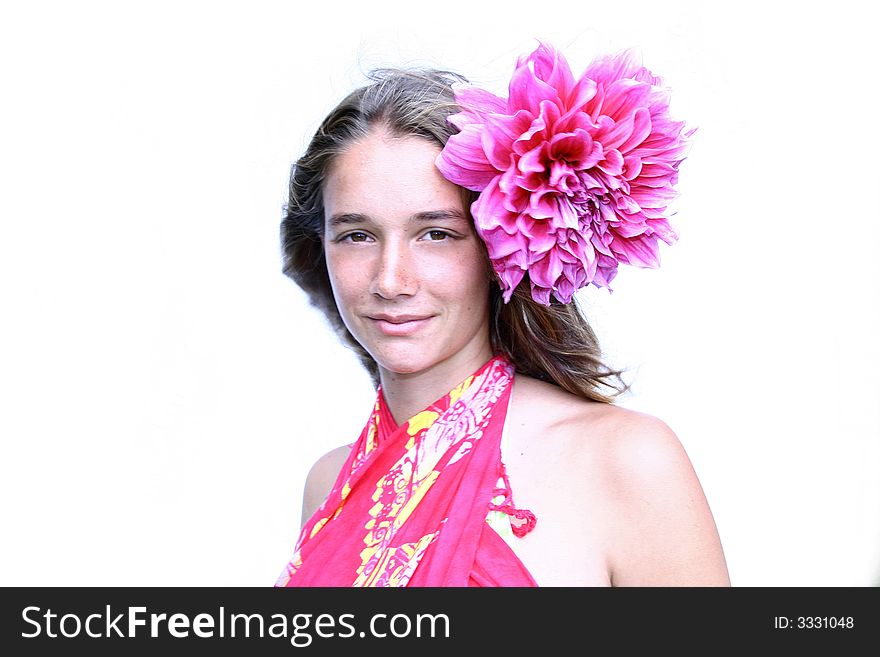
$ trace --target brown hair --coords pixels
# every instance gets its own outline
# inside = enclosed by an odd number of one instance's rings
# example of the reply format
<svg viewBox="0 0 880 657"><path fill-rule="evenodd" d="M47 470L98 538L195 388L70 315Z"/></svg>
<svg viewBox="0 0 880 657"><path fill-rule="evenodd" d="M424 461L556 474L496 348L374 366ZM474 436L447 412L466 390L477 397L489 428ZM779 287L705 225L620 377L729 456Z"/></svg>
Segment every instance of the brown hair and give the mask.
<svg viewBox="0 0 880 657"><path fill-rule="evenodd" d="M396 136L419 136L442 148L455 130L446 119L458 110L452 89L453 82L467 82L463 77L446 71L381 69L370 74L371 83L350 93L322 122L303 155L291 168L289 198L281 225L283 272L294 280L309 296L311 303L323 312L344 343L355 352L378 385L378 365L345 328L333 296L323 250L324 215L322 188L333 160L353 142L367 136L371 129L380 126ZM553 300L550 306L544 306L531 299L527 275L508 303L504 305L497 281L490 286L490 336L493 349L509 358L519 373L553 383L574 394L595 401L610 402L628 387L621 378L621 373L603 364L596 335L575 303L561 304ZM476 197L475 193L462 188L467 208Z"/></svg>

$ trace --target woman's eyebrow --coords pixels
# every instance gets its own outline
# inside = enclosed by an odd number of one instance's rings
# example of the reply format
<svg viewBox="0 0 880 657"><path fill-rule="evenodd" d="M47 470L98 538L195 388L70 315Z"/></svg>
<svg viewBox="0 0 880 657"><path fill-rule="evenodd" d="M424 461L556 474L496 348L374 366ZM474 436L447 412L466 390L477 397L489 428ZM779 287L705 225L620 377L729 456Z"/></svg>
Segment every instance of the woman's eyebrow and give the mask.
<svg viewBox="0 0 880 657"><path fill-rule="evenodd" d="M411 221L427 222L449 220L468 221L463 211L455 208L444 209L419 212L410 217ZM329 228L334 228L345 225L371 223L371 217L362 213L346 213L337 213L331 216L328 222Z"/></svg>
<svg viewBox="0 0 880 657"><path fill-rule="evenodd" d="M445 209L421 212L417 213L411 217L412 220L425 221L462 220L460 221L467 221L464 212L458 209L451 208L449 209Z"/></svg>
<svg viewBox="0 0 880 657"><path fill-rule="evenodd" d="M329 218L328 225L329 227L334 228L342 225L355 224L360 224L369 223L370 221L369 216L359 213L336 213Z"/></svg>

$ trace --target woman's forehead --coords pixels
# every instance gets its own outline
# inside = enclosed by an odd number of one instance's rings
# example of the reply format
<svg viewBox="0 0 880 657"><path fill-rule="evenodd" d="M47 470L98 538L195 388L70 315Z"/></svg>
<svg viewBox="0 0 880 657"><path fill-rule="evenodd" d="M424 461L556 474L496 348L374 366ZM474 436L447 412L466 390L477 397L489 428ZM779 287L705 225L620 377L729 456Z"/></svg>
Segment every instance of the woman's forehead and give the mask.
<svg viewBox="0 0 880 657"><path fill-rule="evenodd" d="M337 215L356 214L379 216L409 217L417 214L435 211L450 212L466 216L460 188L443 177L434 164L441 148L421 137L392 137L386 133L372 132L364 138L353 143L334 158L323 187L325 214L328 219Z"/></svg>

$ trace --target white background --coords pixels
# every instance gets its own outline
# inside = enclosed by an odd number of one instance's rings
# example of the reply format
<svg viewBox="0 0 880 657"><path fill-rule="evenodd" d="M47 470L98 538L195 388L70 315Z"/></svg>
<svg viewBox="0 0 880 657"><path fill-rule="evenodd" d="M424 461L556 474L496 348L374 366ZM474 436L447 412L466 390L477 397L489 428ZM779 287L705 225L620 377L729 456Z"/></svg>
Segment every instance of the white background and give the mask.
<svg viewBox="0 0 880 657"><path fill-rule="evenodd" d="M315 457L354 439L365 420L374 394L368 378L280 269L278 229L289 169L320 120L375 65L430 65L453 69L502 95L517 56L545 39L563 51L578 74L596 54L637 47L647 65L673 88L672 114L699 128L682 172L674 222L682 239L663 253L660 271L622 271L612 293L590 290L581 296L613 364L630 369L635 391L621 403L664 418L684 443L714 511L734 585L875 585L880 583L880 304L876 37L863 2L752 3L535 1L413 3L409 1L353 4L284 2L4 3L0 16L0 287L1 585L271 585L291 554L298 529L303 478Z"/></svg>

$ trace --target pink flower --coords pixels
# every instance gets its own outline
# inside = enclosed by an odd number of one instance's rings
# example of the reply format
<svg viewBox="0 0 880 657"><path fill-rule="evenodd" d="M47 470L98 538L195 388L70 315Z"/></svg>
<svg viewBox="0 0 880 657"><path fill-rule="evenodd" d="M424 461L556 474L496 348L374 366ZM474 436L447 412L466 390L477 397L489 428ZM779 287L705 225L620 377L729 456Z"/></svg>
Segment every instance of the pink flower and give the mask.
<svg viewBox="0 0 880 657"><path fill-rule="evenodd" d="M534 300L549 306L551 296L567 304L577 290L591 283L599 287L609 287L620 263L649 267L659 267L658 239L671 245L677 238L664 213L676 193L673 189L692 131L682 134L683 124L668 117L669 96L658 78L641 66L630 52L596 59L576 81L566 60L551 47L542 43L532 54L517 61L506 100L471 85L456 85L454 97L462 110L448 119L460 131L451 137L435 163L446 179L481 194L471 208L478 234L484 241L507 302L527 271Z"/></svg>

